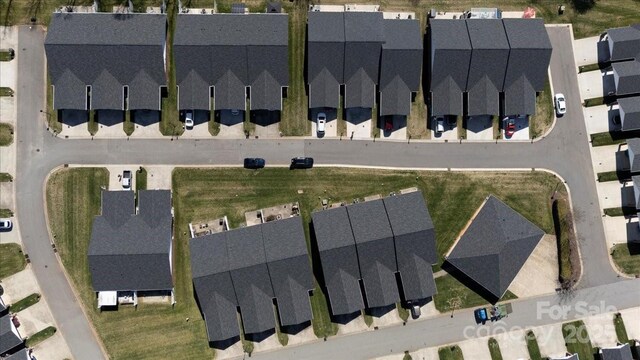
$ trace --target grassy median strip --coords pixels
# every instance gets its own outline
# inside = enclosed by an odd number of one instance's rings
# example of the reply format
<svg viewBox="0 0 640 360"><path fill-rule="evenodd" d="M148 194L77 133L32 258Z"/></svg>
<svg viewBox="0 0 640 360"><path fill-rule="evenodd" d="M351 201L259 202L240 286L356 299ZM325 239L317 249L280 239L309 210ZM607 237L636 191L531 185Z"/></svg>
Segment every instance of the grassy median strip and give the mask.
<svg viewBox="0 0 640 360"><path fill-rule="evenodd" d="M602 182L617 181L621 182L626 180L630 180L631 179L631 175L630 171L611 171L607 172L597 173L598 182Z"/></svg>
<svg viewBox="0 0 640 360"><path fill-rule="evenodd" d="M0 123L0 146L6 146L10 145L13 141L13 133L14 133L12 125L7 123Z"/></svg>
<svg viewBox="0 0 640 360"><path fill-rule="evenodd" d="M570 354L577 353L579 358L580 359L593 359L595 350L592 346L585 324L581 321L577 321L573 322L562 324L562 331L567 350Z"/></svg>
<svg viewBox="0 0 640 360"><path fill-rule="evenodd" d="M168 27L166 47L167 53L166 61L168 82L165 96L162 97L161 104L162 109L161 113L160 130L163 135L170 136L180 135L184 132L184 128L180 118L177 103L176 71L175 67L175 63L173 55L173 38L175 30L175 26L178 9L177 0L168 0L166 4L167 6L167 15Z"/></svg>
<svg viewBox="0 0 640 360"><path fill-rule="evenodd" d="M640 244L631 242L624 244L617 244L612 248L611 253L614 262L620 271L629 275L636 276L640 276Z"/></svg>
<svg viewBox="0 0 640 360"><path fill-rule="evenodd" d="M634 207L624 206L626 207L607 208L603 210L604 214L608 216L614 217L621 216L630 216L634 215L638 213L638 210Z"/></svg>
<svg viewBox="0 0 640 360"><path fill-rule="evenodd" d="M28 347L33 347L52 336L56 333L57 329L52 326L50 326L34 334L26 339L25 345Z"/></svg>
<svg viewBox="0 0 640 360"><path fill-rule="evenodd" d="M438 352L439 360L464 360L464 358L461 350L459 346L455 345L453 346L443 347L438 349Z"/></svg>
<svg viewBox="0 0 640 360"><path fill-rule="evenodd" d="M537 340L535 334L530 330L526 332L525 338L529 355L531 360L541 360L543 359L541 354Z"/></svg>
<svg viewBox="0 0 640 360"><path fill-rule="evenodd" d="M11 313L17 313L33 305L34 305L40 301L41 295L37 293L34 293L30 295L12 304L11 303L10 309Z"/></svg>
<svg viewBox="0 0 640 360"><path fill-rule="evenodd" d="M490 353L491 359L494 360L503 360L503 359L498 342L494 338L490 338L488 341L488 346Z"/></svg>
<svg viewBox="0 0 640 360"><path fill-rule="evenodd" d="M629 342L629 340L624 321L620 313L616 313L614 316L613 320L618 341L618 342L622 344L629 343L630 346L633 346L634 342L633 340Z"/></svg>
<svg viewBox="0 0 640 360"><path fill-rule="evenodd" d="M148 174L145 168L144 167L140 167L136 172L136 190L138 191L147 189L147 180Z"/></svg>
<svg viewBox="0 0 640 360"><path fill-rule="evenodd" d="M1 256L0 267L0 279L3 279L16 273L23 270L26 265L26 261L20 245L15 243L6 243L4 244L0 244L0 252Z"/></svg>
<svg viewBox="0 0 640 360"><path fill-rule="evenodd" d="M549 80L547 79L544 89L536 98L536 113L530 117L529 121L530 131L530 137L533 139L542 136L552 125L554 118L554 109Z"/></svg>
<svg viewBox="0 0 640 360"><path fill-rule="evenodd" d="M633 136L620 132L603 132L601 133L595 133L590 135L592 146L596 147L597 146L601 146L614 145L626 143L626 139Z"/></svg>

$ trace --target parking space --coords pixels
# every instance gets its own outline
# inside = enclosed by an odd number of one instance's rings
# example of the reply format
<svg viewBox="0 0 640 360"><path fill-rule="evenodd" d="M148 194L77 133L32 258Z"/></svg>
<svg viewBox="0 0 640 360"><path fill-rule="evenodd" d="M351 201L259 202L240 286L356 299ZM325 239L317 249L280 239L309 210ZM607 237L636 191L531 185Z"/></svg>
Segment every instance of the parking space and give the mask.
<svg viewBox="0 0 640 360"><path fill-rule="evenodd" d="M276 138L280 136L279 132L280 112L274 111L251 111L251 122L255 124L255 135L261 138Z"/></svg>
<svg viewBox="0 0 640 360"><path fill-rule="evenodd" d="M407 116L385 116L380 119L378 126L380 129L380 137L384 139L395 140L407 140Z"/></svg>
<svg viewBox="0 0 640 360"><path fill-rule="evenodd" d="M2 96L4 97L0 97L0 122L8 122L12 121L15 117L15 97L6 97Z"/></svg>
<svg viewBox="0 0 640 360"><path fill-rule="evenodd" d="M596 183L599 197L600 205L602 209L624 207L635 207L633 184L629 181L626 185L615 181L610 182Z"/></svg>
<svg viewBox="0 0 640 360"><path fill-rule="evenodd" d="M333 137L337 137L341 134L338 134L337 127L338 120L337 119L337 109L333 108L313 108L309 109L309 113L311 125L311 136L314 137L325 137L329 138ZM324 136L317 133L317 120L319 114L325 114L326 119L325 130ZM343 136L346 134L342 134Z"/></svg>
<svg viewBox="0 0 640 360"><path fill-rule="evenodd" d="M523 117L509 118L514 120L514 124L513 133L511 136L507 136L508 120L503 120L502 127L502 138L508 141L511 140L530 140L529 125L529 121L528 117L524 116Z"/></svg>
<svg viewBox="0 0 640 360"><path fill-rule="evenodd" d="M228 110L223 110L221 111L217 111L215 115L215 121L218 121L220 130L217 137L224 138L245 138L244 125L244 111L239 111L235 114Z"/></svg>
<svg viewBox="0 0 640 360"><path fill-rule="evenodd" d="M345 110L345 115L347 127L347 132L346 136L355 139L371 139L372 121L372 109L368 108L349 108Z"/></svg>
<svg viewBox="0 0 640 360"><path fill-rule="evenodd" d="M63 337L59 331L51 337L33 347L33 352L38 360L50 360L71 359L72 357L71 352L68 347Z"/></svg>
<svg viewBox="0 0 640 360"><path fill-rule="evenodd" d="M557 280L559 277L557 250L557 244L554 235L545 235L529 257L509 288L510 291L520 298L538 296L538 295L554 293L557 286Z"/></svg>
<svg viewBox="0 0 640 360"><path fill-rule="evenodd" d="M617 145L593 147L591 149L591 156L595 174L603 172L622 170L629 169L629 162L628 158L627 145Z"/></svg>
<svg viewBox="0 0 640 360"><path fill-rule="evenodd" d="M578 74L578 81L581 99L582 100L602 97L606 95L615 93L615 85L612 71L602 72L604 71L592 71Z"/></svg>
<svg viewBox="0 0 640 360"><path fill-rule="evenodd" d="M608 105L599 105L601 106L583 107L583 111L587 129L589 134L615 131L620 130L621 126L620 124L614 124L614 118L619 115L618 105L606 106Z"/></svg>
<svg viewBox="0 0 640 360"><path fill-rule="evenodd" d="M640 319L640 307L630 308L632 309L621 310L620 313L623 319L627 333L629 339L640 339L640 321L637 320Z"/></svg>
<svg viewBox="0 0 640 360"><path fill-rule="evenodd" d="M145 166L147 173L147 189L157 189L172 190L172 176L173 166Z"/></svg>
<svg viewBox="0 0 640 360"><path fill-rule="evenodd" d="M585 325L591 341L592 346L597 347L609 347L617 345L617 338L613 320L613 313L605 313L587 317L583 319Z"/></svg>
<svg viewBox="0 0 640 360"><path fill-rule="evenodd" d="M577 66L596 64L600 62L606 62L609 58L609 49L607 40L601 41L600 35L591 37L579 39L573 41L574 58Z"/></svg>
<svg viewBox="0 0 640 360"><path fill-rule="evenodd" d="M467 140L493 140L493 121L491 116L476 116L472 117L469 117L466 122L467 136Z"/></svg>
<svg viewBox="0 0 640 360"><path fill-rule="evenodd" d="M494 337L497 341L500 347L501 354L504 359L528 359L529 355L526 343L525 336L525 332L522 330L517 330L507 333L502 333L498 334Z"/></svg>
<svg viewBox="0 0 640 360"><path fill-rule="evenodd" d="M540 352L543 356L554 357L560 357L565 355L567 350L562 332L562 323L538 327L531 329L536 337Z"/></svg>
<svg viewBox="0 0 640 360"><path fill-rule="evenodd" d="M607 216L603 217L604 232L608 250L616 244L623 244L629 242L640 242L640 230L638 218L634 217L629 218L621 216L612 217Z"/></svg>
<svg viewBox="0 0 640 360"><path fill-rule="evenodd" d="M35 293L39 293L38 285L33 271L28 264L24 270L17 273L6 278L2 279L2 285L4 290L3 299L6 304L11 304L26 297L31 294Z"/></svg>
<svg viewBox="0 0 640 360"><path fill-rule="evenodd" d="M436 133L437 124L437 120L432 118L429 125L431 133L431 140L437 140L458 141L459 139L457 124L455 117L448 117L443 121L443 125L444 131L441 133Z"/></svg>
<svg viewBox="0 0 640 360"><path fill-rule="evenodd" d="M131 171L131 182L130 189L135 191L136 175L136 170L138 170L138 166L132 165L128 165L118 166L112 165L106 167L109 172L109 190L128 190L123 187L123 171L127 170Z"/></svg>
<svg viewBox="0 0 640 360"><path fill-rule="evenodd" d="M457 344L460 348L465 359L484 360L491 360L491 357L488 346L488 337L483 337L464 341Z"/></svg>

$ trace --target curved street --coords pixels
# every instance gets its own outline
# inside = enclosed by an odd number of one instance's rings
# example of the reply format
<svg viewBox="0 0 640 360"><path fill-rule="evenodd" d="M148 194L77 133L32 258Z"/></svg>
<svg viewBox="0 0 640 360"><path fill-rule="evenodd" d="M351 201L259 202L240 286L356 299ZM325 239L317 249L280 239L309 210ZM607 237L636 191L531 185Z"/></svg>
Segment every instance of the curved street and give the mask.
<svg viewBox="0 0 640 360"><path fill-rule="evenodd" d="M153 140L66 140L53 136L46 130L45 105L45 84L44 33L40 28L20 27L17 100L18 126L16 132L17 153L16 210L25 251L30 257L35 274L58 325L75 358L99 359L105 357L51 246L45 217L44 190L47 175L56 167L66 164L165 164L181 166L198 165L239 165L245 156L259 156L265 158L268 164L287 165L293 156L313 156L317 165L340 165L443 169L548 169L560 175L567 183L570 190L583 266L583 274L573 301L604 301L621 309L640 305L639 280L621 281L609 262L590 155L588 137L581 109L570 28L565 26L547 27L554 48L550 66L554 91L565 93L569 111L545 138L533 143L460 143L357 141L330 139L318 139L224 140L215 138L203 140L173 140L169 138ZM337 337L303 346L290 346L276 353L254 354L256 358L342 358L356 354L360 358L389 354L389 348L396 352L461 340L464 326L469 325L470 315L463 312L452 319L448 314L429 320L412 322L406 326L384 328L377 331ZM555 302L563 300L555 294L540 298L520 300L514 304L514 316L509 318L510 325L531 326L548 323L551 319L535 317L535 303L541 300Z"/></svg>

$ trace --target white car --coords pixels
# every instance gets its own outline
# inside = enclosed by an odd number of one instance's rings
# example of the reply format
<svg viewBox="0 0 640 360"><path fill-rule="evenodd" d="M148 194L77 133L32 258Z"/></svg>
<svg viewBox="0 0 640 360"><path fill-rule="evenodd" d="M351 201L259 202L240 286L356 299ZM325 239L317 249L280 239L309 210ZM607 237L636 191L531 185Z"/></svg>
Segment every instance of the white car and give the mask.
<svg viewBox="0 0 640 360"><path fill-rule="evenodd" d="M321 112L322 113L318 113L317 118L317 132L319 135L323 135L325 131L326 121L326 114Z"/></svg>
<svg viewBox="0 0 640 360"><path fill-rule="evenodd" d="M10 219L2 218L0 220L0 231L9 231L11 230L13 225L11 220Z"/></svg>
<svg viewBox="0 0 640 360"><path fill-rule="evenodd" d="M122 180L122 187L125 189L129 189L131 188L132 176L132 172L129 170L125 170L123 171Z"/></svg>
<svg viewBox="0 0 640 360"><path fill-rule="evenodd" d="M566 101L564 95L561 93L556 93L554 97L554 102L556 113L559 116L564 115L566 112Z"/></svg>
<svg viewBox="0 0 640 360"><path fill-rule="evenodd" d="M442 117L436 117L434 120L434 129L436 134L442 134L444 131L444 118Z"/></svg>
<svg viewBox="0 0 640 360"><path fill-rule="evenodd" d="M192 111L187 111L185 114L185 127L188 131L189 130L193 129L194 126L193 113Z"/></svg>

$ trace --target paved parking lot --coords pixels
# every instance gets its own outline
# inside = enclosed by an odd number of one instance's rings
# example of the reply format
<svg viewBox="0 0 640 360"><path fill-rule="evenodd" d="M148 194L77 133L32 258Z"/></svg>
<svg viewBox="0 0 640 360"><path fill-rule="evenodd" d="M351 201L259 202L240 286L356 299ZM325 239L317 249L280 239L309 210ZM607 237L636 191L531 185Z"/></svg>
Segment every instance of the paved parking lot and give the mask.
<svg viewBox="0 0 640 360"><path fill-rule="evenodd" d="M491 116L477 116L468 119L466 123L467 125L467 140L493 140L493 122Z"/></svg>
<svg viewBox="0 0 640 360"><path fill-rule="evenodd" d="M597 133L615 131L620 130L621 125L616 125L613 123L613 119L619 112L618 105L609 106L605 105L599 105L601 106L583 107L583 111L587 130L589 134Z"/></svg>
<svg viewBox="0 0 640 360"><path fill-rule="evenodd" d="M615 181L611 182L607 182L597 183L597 188L601 209L611 208L615 208L623 206L635 206L633 185L630 181L625 185Z"/></svg>
<svg viewBox="0 0 640 360"><path fill-rule="evenodd" d="M118 166L113 165L106 167L109 172L109 190L125 190L122 185L122 175L124 170L128 170L132 172L131 186L131 190L135 190L136 178L136 172L139 167L134 165L130 165Z"/></svg>
<svg viewBox="0 0 640 360"><path fill-rule="evenodd" d="M173 166L145 166L147 173L147 189L159 189L172 190L172 176Z"/></svg>
<svg viewBox="0 0 640 360"><path fill-rule="evenodd" d="M309 109L310 113L309 113L311 125L311 137L318 137L322 136L317 133L317 117L319 113L324 113L326 117L325 132L323 137L328 138L337 137L341 134L338 134L337 127L338 120L337 119L337 110L332 108L315 108L313 109ZM345 134L342 135L345 136Z"/></svg>
<svg viewBox="0 0 640 360"><path fill-rule="evenodd" d="M505 133L506 124L504 119L503 121L502 132L502 138L508 141L511 140L530 140L529 125L529 121L528 117L516 117L515 122L516 129L511 137L507 137Z"/></svg>

